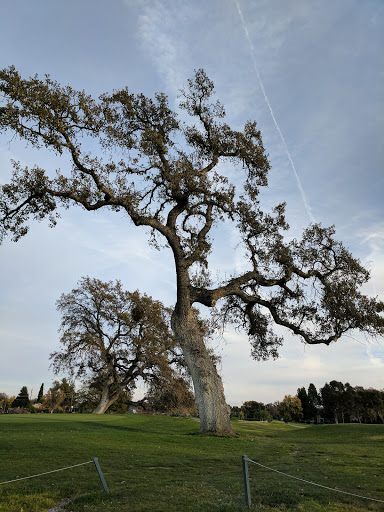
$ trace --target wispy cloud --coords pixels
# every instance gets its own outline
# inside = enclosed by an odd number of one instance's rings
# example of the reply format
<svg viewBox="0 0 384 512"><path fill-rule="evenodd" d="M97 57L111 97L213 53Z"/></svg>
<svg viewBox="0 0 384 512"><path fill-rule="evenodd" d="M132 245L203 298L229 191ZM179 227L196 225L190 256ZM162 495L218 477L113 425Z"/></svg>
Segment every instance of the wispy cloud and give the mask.
<svg viewBox="0 0 384 512"><path fill-rule="evenodd" d="M165 83L167 88L176 97L182 85L191 71L188 64L190 50L183 35L183 27L188 19L191 15L191 6L183 0L176 3L158 0L143 4L143 10L139 17L139 37L144 48Z"/></svg>
<svg viewBox="0 0 384 512"><path fill-rule="evenodd" d="M366 345L366 352L369 359L370 364L374 367L382 370L384 376L384 350L381 350L381 353L377 351L376 353L372 353L375 351L371 345Z"/></svg>
<svg viewBox="0 0 384 512"><path fill-rule="evenodd" d="M313 224L315 221L312 212L295 165L285 139L276 118L263 84L256 59L254 46L244 19L238 0L234 0L246 37L248 43L250 48L251 57L256 74L260 87L274 124L278 133L289 161L302 199L307 213L310 220Z"/></svg>
<svg viewBox="0 0 384 512"><path fill-rule="evenodd" d="M381 221L370 226L370 229L363 229L360 234L361 245L365 246L366 255L364 259L364 262L371 272L371 280L365 287L366 293L373 295L378 295L381 300L384 300L384 268L382 263L384 260L384 221Z"/></svg>

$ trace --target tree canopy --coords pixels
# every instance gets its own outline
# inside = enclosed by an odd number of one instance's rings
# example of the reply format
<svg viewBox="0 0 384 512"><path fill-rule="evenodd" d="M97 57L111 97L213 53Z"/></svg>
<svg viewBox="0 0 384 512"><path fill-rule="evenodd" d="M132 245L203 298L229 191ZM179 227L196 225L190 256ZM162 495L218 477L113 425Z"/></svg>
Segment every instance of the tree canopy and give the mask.
<svg viewBox="0 0 384 512"><path fill-rule="evenodd" d="M75 386L73 382L68 382L67 378L63 378L61 382L55 380L52 385L47 392L43 397L43 408L46 408L51 414L55 411L59 411L62 412L66 410L71 411L72 407L73 399L75 392Z"/></svg>
<svg viewBox="0 0 384 512"><path fill-rule="evenodd" d="M157 412L165 413L177 416L197 416L198 414L192 391L191 392L189 381L181 376L171 376L164 377L160 376L152 380L145 400L151 409Z"/></svg>
<svg viewBox="0 0 384 512"><path fill-rule="evenodd" d="M242 404L239 414L239 419L262 421L271 421L272 417L266 409L266 407L263 403L255 401L247 401Z"/></svg>
<svg viewBox="0 0 384 512"><path fill-rule="evenodd" d="M126 213L134 225L150 228L152 244L171 248L176 272L177 296L172 318L172 327L192 376L203 431L222 432L231 431L222 382L209 356L192 309L194 303L214 308L220 299L218 310L224 323L232 322L247 332L255 359L276 357L283 340L273 330L273 324L283 326L309 344L330 344L351 330L358 330L372 336L384 335L383 302L365 296L359 289L369 278L369 272L335 237L335 228L312 224L305 230L301 239L287 240L284 234L288 229L284 214L285 204L279 204L270 212L263 211L259 193L268 183L267 177L270 167L256 122L247 120L242 131L234 130L224 122L225 110L219 101L214 101L214 86L203 70L198 70L183 91L179 108L191 117L190 125L181 122L163 93L156 93L153 99L121 89L94 99L84 92L61 86L49 77L23 79L13 66L0 71L0 89L4 98L0 113L0 131L9 131L38 148L48 148L59 156L66 154L72 164L64 171L57 169L55 175L37 166L30 169L15 162L11 183L2 186L0 197L0 241L8 234L16 241L28 232L28 219L48 219L52 225L56 224L59 207L79 206L88 211L106 209ZM213 249L212 227L227 220L238 230L249 268L213 283L207 258ZM231 167L232 183L223 162ZM97 144L100 152L89 153Z"/></svg>
<svg viewBox="0 0 384 512"><path fill-rule="evenodd" d="M286 422L294 420L298 421L303 418L303 410L301 400L297 396L285 395L283 400L279 404L278 408L281 419L282 417Z"/></svg>
<svg viewBox="0 0 384 512"><path fill-rule="evenodd" d="M99 404L95 411L102 413L117 400L122 392L127 389L133 389L139 376L145 380L160 374L164 378L173 373L171 367L180 361L180 356L175 345L175 339L170 328L170 311L160 302L138 292L129 292L124 290L120 281L106 283L94 278L85 277L80 280L77 288L67 294L63 294L57 302L57 308L62 315L61 330L61 349L51 354L55 373L66 371L76 378L92 382L94 388L99 387L102 391Z"/></svg>

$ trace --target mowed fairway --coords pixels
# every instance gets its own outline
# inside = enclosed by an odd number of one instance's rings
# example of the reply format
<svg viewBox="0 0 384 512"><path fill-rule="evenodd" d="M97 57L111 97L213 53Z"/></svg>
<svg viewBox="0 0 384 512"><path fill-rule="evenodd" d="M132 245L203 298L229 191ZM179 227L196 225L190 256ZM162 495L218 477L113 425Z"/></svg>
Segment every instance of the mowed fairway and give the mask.
<svg viewBox="0 0 384 512"><path fill-rule="evenodd" d="M0 415L0 482L11 480L89 461L97 456L110 491L109 496L104 492L93 463L31 479L0 485L0 511L45 511L67 498L73 500L61 510L74 511L245 511L241 454L267 466L320 484L384 501L384 425L336 425L293 428L281 423L264 424L235 421L234 428L239 435L235 438L204 437L198 434L198 421L163 416L67 415L36 415ZM250 464L249 466L252 492L252 510L275 511L384 511L384 503L372 502L321 489Z"/></svg>

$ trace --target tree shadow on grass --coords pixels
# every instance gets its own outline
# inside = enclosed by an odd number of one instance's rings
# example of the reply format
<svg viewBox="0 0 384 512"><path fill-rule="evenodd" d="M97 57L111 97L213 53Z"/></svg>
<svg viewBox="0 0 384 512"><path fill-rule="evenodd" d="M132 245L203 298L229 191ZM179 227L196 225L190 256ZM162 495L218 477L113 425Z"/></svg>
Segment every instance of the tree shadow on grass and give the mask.
<svg viewBox="0 0 384 512"><path fill-rule="evenodd" d="M83 424L96 430L110 429L111 430L125 432L133 432L137 433L150 435L157 434L170 436L191 435L200 435L200 432L192 432L188 431L180 432L180 428L176 429L158 428L159 429L151 428L151 424L146 423L142 428L138 426L126 425L116 425L102 422L92 421L81 422L80 420L79 424Z"/></svg>

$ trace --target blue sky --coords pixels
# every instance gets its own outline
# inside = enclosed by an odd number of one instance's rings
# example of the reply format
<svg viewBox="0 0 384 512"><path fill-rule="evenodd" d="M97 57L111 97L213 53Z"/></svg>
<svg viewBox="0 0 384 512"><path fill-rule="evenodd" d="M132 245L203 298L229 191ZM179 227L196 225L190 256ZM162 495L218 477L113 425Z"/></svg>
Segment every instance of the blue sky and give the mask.
<svg viewBox="0 0 384 512"><path fill-rule="evenodd" d="M384 298L383 138L384 132L384 69L383 46L384 5L381 0L321 0L238 0L241 17L235 0L110 0L69 0L62 2L20 0L3 5L0 21L0 67L13 64L25 76L48 73L59 82L96 94L128 86L131 91L150 95L159 90L169 95L171 105L176 108L178 93L196 68L204 68L215 84L218 97L226 107L228 123L239 129L248 119L257 120L272 166L268 190L262 196L266 208L285 200L292 236L298 236L312 218L324 225L336 224L337 236L371 269L373 278L365 292ZM0 390L15 395L24 384L36 394L42 381L48 388L53 378L49 368L49 353L58 348L59 316L54 306L61 293L70 291L83 275L109 280L120 278L128 290L139 289L171 306L175 300L175 277L169 254L149 248L145 231L134 229L126 220L110 213L88 214L74 209L64 212L56 229L34 223L27 237L15 244L8 240L0 248ZM285 343L279 360L260 363L250 358L250 347L245 335L228 329L223 340L217 339L213 344L222 359L222 373L227 400L234 405L253 399L269 403L312 383L319 387L333 379L367 387L384 388L384 340L367 340L356 334L328 347L304 345L284 331ZM52 172L56 160L47 153L35 151L7 135L0 136L0 184L9 181L11 157L27 165L39 164ZM227 225L217 235L217 245L211 259L214 273L229 273L245 266L232 226Z"/></svg>

